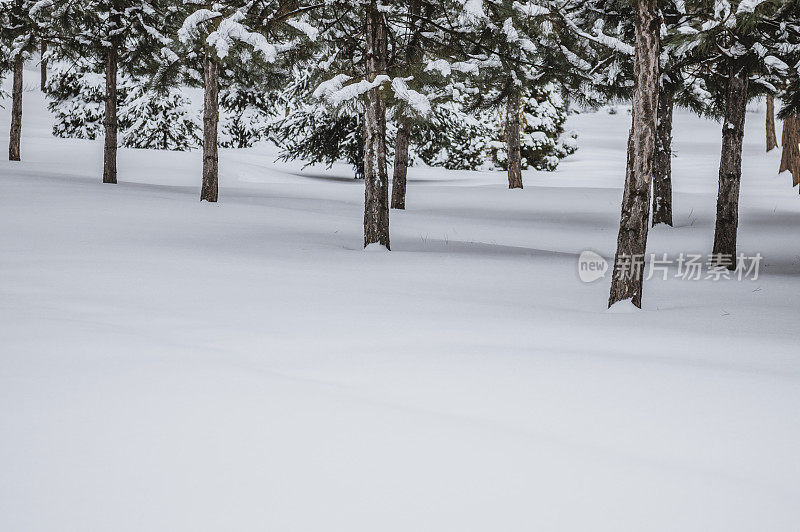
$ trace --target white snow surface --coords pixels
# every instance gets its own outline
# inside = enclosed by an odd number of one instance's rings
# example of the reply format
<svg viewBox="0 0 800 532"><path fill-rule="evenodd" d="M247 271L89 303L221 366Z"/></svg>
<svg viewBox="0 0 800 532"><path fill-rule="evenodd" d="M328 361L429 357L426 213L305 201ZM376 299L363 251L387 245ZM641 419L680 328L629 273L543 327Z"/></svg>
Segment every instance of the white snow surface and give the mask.
<svg viewBox="0 0 800 532"><path fill-rule="evenodd" d="M553 173L524 172L525 190L509 191L503 173L410 168L406 212L391 212L391 253L362 253L363 186L344 163L329 169L276 162L274 146L221 151L220 203L199 203L201 154L120 149L118 186L101 184L102 141L55 139L33 67L27 72L21 163L0 161L0 472L0 531L340 531L344 532L549 531L794 531L800 522L800 356L797 325L800 306L800 200L788 174L776 175L780 153L764 154L764 114L748 112L741 197L740 251L765 256L758 281L648 281L642 311L607 311L608 278L584 285L577 276L577 255L589 248L608 258L615 248L629 115L603 113L572 115L567 128L579 130L581 148ZM649 252L709 252L712 245L721 126L680 111L675 114L674 202L676 227L651 230ZM9 101L2 101L0 144L8 141Z"/></svg>

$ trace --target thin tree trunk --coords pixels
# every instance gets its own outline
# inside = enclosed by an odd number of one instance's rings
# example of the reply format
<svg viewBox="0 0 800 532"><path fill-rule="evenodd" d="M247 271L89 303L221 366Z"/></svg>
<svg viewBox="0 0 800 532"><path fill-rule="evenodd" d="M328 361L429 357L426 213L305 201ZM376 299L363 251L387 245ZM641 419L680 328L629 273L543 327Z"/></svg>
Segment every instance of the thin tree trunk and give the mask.
<svg viewBox="0 0 800 532"><path fill-rule="evenodd" d="M782 142L782 155L779 173L789 170L793 178L793 186L797 186L800 182L800 126L797 115L793 115L783 119Z"/></svg>
<svg viewBox="0 0 800 532"><path fill-rule="evenodd" d="M201 195L201 201L217 202L218 198L218 124L219 118L218 81L219 73L217 60L207 51L205 59L204 108L203 155L203 177Z"/></svg>
<svg viewBox="0 0 800 532"><path fill-rule="evenodd" d="M774 106L774 98L770 93L766 97L766 151L768 152L777 147Z"/></svg>
<svg viewBox="0 0 800 532"><path fill-rule="evenodd" d="M791 165L790 163L793 158L791 152L791 148L793 144L791 141L793 134L793 124L794 116L790 115L783 120L782 133L782 149L779 173L782 173L788 169Z"/></svg>
<svg viewBox="0 0 800 532"><path fill-rule="evenodd" d="M358 148L360 151L361 157L356 161L355 166L355 179L357 180L364 179L365 172L364 163L365 146L366 146L364 137L365 127L362 116L362 120L358 122L357 126L361 129L361 134L358 138Z"/></svg>
<svg viewBox="0 0 800 532"><path fill-rule="evenodd" d="M782 173L790 168L792 159L792 148L793 144L792 140L794 127L794 116L790 115L783 120L782 135L782 149L779 173Z"/></svg>
<svg viewBox="0 0 800 532"><path fill-rule="evenodd" d="M657 112L659 88L659 64L660 42L657 0L637 0L635 11L635 44L634 71L635 85L632 104L632 124L628 145L628 161L622 205L620 226L609 300L609 307L618 301L630 300L641 309L643 276L649 217L651 184L654 167L657 123Z"/></svg>
<svg viewBox="0 0 800 532"><path fill-rule="evenodd" d="M46 41L42 40L41 42L40 55L40 75L41 91L46 93L47 81L47 69L48 67L47 60L45 57L47 50L47 45Z"/></svg>
<svg viewBox="0 0 800 532"><path fill-rule="evenodd" d="M24 62L21 52L15 56L12 89L12 98L11 121L9 149L9 161L20 161L20 153L22 118L23 75L23 68Z"/></svg>
<svg viewBox="0 0 800 532"><path fill-rule="evenodd" d="M105 133L103 183L117 183L117 134L118 130L117 107L117 72L118 68L117 59L118 52L113 40L107 51L106 64L106 84L104 125Z"/></svg>
<svg viewBox="0 0 800 532"><path fill-rule="evenodd" d="M521 170L520 122L520 91L515 89L509 93L507 100L506 132L507 156L508 178L509 189L523 189Z"/></svg>
<svg viewBox="0 0 800 532"><path fill-rule="evenodd" d="M658 110L658 119L656 145L655 165L653 181L653 214L652 225L663 223L673 227L672 203L671 163L672 153L671 147L674 99L673 94L668 91L661 91L659 95Z"/></svg>
<svg viewBox="0 0 800 532"><path fill-rule="evenodd" d="M388 176L386 158L386 108L383 91L376 87L366 93L365 114L365 155L364 159L365 187L364 234L364 247L377 242L390 250L389 231L389 215ZM367 9L366 36L366 53L367 79L371 82L379 75L386 73L387 31L385 20L379 10L377 0L372 0Z"/></svg>
<svg viewBox="0 0 800 532"><path fill-rule="evenodd" d="M741 175L742 149L747 100L748 72L743 66L734 64L730 68L722 135L722 148L719 172L719 186L717 202L717 210L713 253L726 261L728 268L734 270L736 265L736 251L738 220L738 206Z"/></svg>
<svg viewBox="0 0 800 532"><path fill-rule="evenodd" d="M411 120L407 117L400 117L395 148L395 159L393 169L391 208L400 209L405 209L405 200L407 184L407 176L409 143L412 127ZM421 9L421 0L409 0L409 25L414 28L405 51L405 62L408 67L420 59L422 55L422 49L420 45L422 24L419 20Z"/></svg>
<svg viewBox="0 0 800 532"><path fill-rule="evenodd" d="M393 173L391 208L398 209L405 209L405 203L407 176L408 162L409 142L411 131L411 121L408 117L403 117L399 120L399 124L396 138L394 166Z"/></svg>

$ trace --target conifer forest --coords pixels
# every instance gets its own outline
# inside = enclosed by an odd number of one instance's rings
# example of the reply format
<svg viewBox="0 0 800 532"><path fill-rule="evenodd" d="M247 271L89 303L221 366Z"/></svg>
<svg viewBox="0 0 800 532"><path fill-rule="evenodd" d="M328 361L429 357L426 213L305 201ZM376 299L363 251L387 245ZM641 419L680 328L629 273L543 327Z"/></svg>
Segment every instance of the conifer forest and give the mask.
<svg viewBox="0 0 800 532"><path fill-rule="evenodd" d="M532 532L794 532L800 525L800 0L0 0L0 144L9 146L0 170L0 531L243 532Z"/></svg>

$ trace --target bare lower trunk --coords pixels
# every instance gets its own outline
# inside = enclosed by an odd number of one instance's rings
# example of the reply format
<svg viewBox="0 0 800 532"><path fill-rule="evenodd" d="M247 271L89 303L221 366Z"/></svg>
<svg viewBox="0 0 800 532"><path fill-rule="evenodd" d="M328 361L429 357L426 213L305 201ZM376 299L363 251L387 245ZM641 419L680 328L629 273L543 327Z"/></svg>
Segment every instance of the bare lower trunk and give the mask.
<svg viewBox="0 0 800 532"><path fill-rule="evenodd" d="M104 162L103 183L117 183L117 133L118 129L117 110L117 49L113 44L108 48L106 60L106 85L104 126L105 132L104 155Z"/></svg>
<svg viewBox="0 0 800 532"><path fill-rule="evenodd" d="M662 223L673 226L672 203L671 163L672 153L671 148L674 98L672 92L663 91L659 94L658 111L658 118L654 175L653 180L653 213L652 226Z"/></svg>
<svg viewBox="0 0 800 532"><path fill-rule="evenodd" d="M365 185L364 238L364 247L377 242L390 250L389 226L388 174L387 170L385 137L386 133L386 107L383 92L378 87L367 92L365 106L365 152L364 163ZM366 40L367 79L372 82L378 74L386 74L387 31L385 19L379 10L377 0L372 0L367 9Z"/></svg>
<svg viewBox="0 0 800 532"><path fill-rule="evenodd" d="M411 120L408 118L400 118L396 139L395 152L395 158L393 172L392 191L391 208L398 209L405 209L406 186L408 162L409 140L411 132Z"/></svg>
<svg viewBox="0 0 800 532"><path fill-rule="evenodd" d="M219 113L218 90L218 63L209 51L205 58L204 104L203 155L203 177L201 195L201 201L217 202L218 198L218 129Z"/></svg>
<svg viewBox="0 0 800 532"><path fill-rule="evenodd" d="M19 53L15 56L12 89L12 97L11 120L9 151L9 161L20 161L21 130L22 126L22 104L23 82L23 56Z"/></svg>
<svg viewBox="0 0 800 532"><path fill-rule="evenodd" d="M722 134L722 148L719 172L719 186L717 202L717 210L713 253L725 261L730 269L735 269L736 261L736 249L738 222L738 206L741 175L742 150L747 99L748 71L740 65L734 65L730 69Z"/></svg>
<svg viewBox="0 0 800 532"><path fill-rule="evenodd" d="M766 97L766 151L768 152L777 147L774 105L774 97L769 94Z"/></svg>
<svg viewBox="0 0 800 532"><path fill-rule="evenodd" d="M624 300L632 300L633 304L641 308L643 276L649 217L651 184L654 167L657 123L657 112L659 88L659 64L660 42L657 0L637 0L635 12L635 44L634 71L635 85L632 103L632 124L628 146L628 162L621 211L621 219L609 300L609 306Z"/></svg>
<svg viewBox="0 0 800 532"><path fill-rule="evenodd" d="M508 179L509 189L523 189L521 170L520 122L520 92L512 89L507 98L506 132Z"/></svg>
<svg viewBox="0 0 800 532"><path fill-rule="evenodd" d="M797 186L800 182L800 124L798 124L798 118L795 114L783 119L782 142L782 155L779 173L789 170L793 178L793 186Z"/></svg>
<svg viewBox="0 0 800 532"><path fill-rule="evenodd" d="M46 93L47 79L47 60L45 56L47 51L47 43L43 40L41 41L40 56L40 75L41 91Z"/></svg>
<svg viewBox="0 0 800 532"><path fill-rule="evenodd" d="M405 209L405 202L407 179L408 157L409 143L412 127L411 120L407 117L401 117L399 121L395 147L395 157L393 171L391 208L400 209ZM419 18L421 10L421 0L410 0L408 6L409 26L413 29L405 51L405 61L407 67L422 59L421 37L422 33L422 24Z"/></svg>

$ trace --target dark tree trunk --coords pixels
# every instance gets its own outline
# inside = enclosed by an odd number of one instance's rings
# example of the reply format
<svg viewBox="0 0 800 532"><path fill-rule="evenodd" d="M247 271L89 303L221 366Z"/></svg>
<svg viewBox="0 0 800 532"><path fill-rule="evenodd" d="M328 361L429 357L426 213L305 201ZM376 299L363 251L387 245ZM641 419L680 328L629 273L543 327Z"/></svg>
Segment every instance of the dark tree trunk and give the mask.
<svg viewBox="0 0 800 532"><path fill-rule="evenodd" d="M405 209L405 198L406 194L409 142L412 126L411 120L407 117L400 117L395 148L395 158L393 170L391 208L400 209ZM409 0L409 25L414 28L405 52L406 66L411 65L422 57L421 39L422 25L419 17L421 10L421 0Z"/></svg>
<svg viewBox="0 0 800 532"><path fill-rule="evenodd" d="M800 132L797 115L793 115L783 119L782 142L782 155L779 173L789 170L793 178L793 186L799 185L800 181Z"/></svg>
<svg viewBox="0 0 800 532"><path fill-rule="evenodd" d="M205 58L204 105L203 154L203 177L201 195L201 201L217 202L218 198L218 128L219 114L218 87L219 67L217 62L210 52L207 52Z"/></svg>
<svg viewBox="0 0 800 532"><path fill-rule="evenodd" d="M364 179L365 172L364 163L365 143L364 134L365 128L363 120L358 122L358 126L361 130L361 134L358 138L358 147L361 155L355 163L355 179L358 180Z"/></svg>
<svg viewBox="0 0 800 532"><path fill-rule="evenodd" d="M104 125L105 133L103 183L117 183L117 133L118 129L117 110L117 89L118 51L113 41L107 51L106 64L106 84Z"/></svg>
<svg viewBox="0 0 800 532"><path fill-rule="evenodd" d="M21 52L15 56L12 89L12 97L11 120L9 151L9 161L20 161L21 130L22 126L22 107L23 85L23 68L24 62Z"/></svg>
<svg viewBox="0 0 800 532"><path fill-rule="evenodd" d="M656 145L655 165L653 181L653 216L652 223L654 227L658 222L673 226L672 206L671 160L672 156L671 148L674 98L672 93L667 91L661 91L659 95L658 110L658 119Z"/></svg>
<svg viewBox="0 0 800 532"><path fill-rule="evenodd" d="M730 270L736 267L736 249L738 222L738 207L741 172L742 150L747 99L748 79L748 71L742 65L733 65L730 69L728 83L725 116L722 133L722 148L719 172L719 186L717 202L717 210L713 253L729 260L727 264Z"/></svg>
<svg viewBox="0 0 800 532"><path fill-rule="evenodd" d="M40 75L41 91L46 93L47 79L47 60L45 57L47 50L47 45L46 41L42 40L40 50Z"/></svg>
<svg viewBox="0 0 800 532"><path fill-rule="evenodd" d="M406 183L408 175L408 146L411 135L411 120L407 117L401 117L397 129L397 138L394 149L394 174L392 178L392 209L406 209ZM408 4L408 23L413 29L406 50L405 58L406 66L411 66L422 58L422 48L420 44L422 36L422 23L419 19L422 3L418 0L411 0Z"/></svg>
<svg viewBox="0 0 800 532"><path fill-rule="evenodd" d="M399 121L395 149L395 157L393 173L391 207L395 209L405 209L405 201L408 163L409 141L412 127L410 118L403 117Z"/></svg>
<svg viewBox="0 0 800 532"><path fill-rule="evenodd" d="M649 217L651 184L654 167L656 140L659 79L660 27L656 0L637 0L635 11L635 44L634 71L635 85L632 102L632 124L628 145L628 160L622 205L620 226L609 300L609 306L624 300L632 300L633 304L641 309L643 276Z"/></svg>
<svg viewBox="0 0 800 532"><path fill-rule="evenodd" d="M777 147L774 105L774 97L769 94L766 97L766 151L768 152Z"/></svg>
<svg viewBox="0 0 800 532"><path fill-rule="evenodd" d="M506 134L508 178L509 189L523 189L521 170L520 122L520 92L515 88L509 94L507 98Z"/></svg>
<svg viewBox="0 0 800 532"><path fill-rule="evenodd" d="M377 242L390 250L389 226L388 174L387 170L385 137L386 133L386 107L383 92L378 87L367 92L365 106L365 155L364 159L365 189L364 234L364 247ZM380 13L377 0L372 0L367 8L366 37L366 65L367 79L373 82L377 75L386 74L387 30L384 16Z"/></svg>

